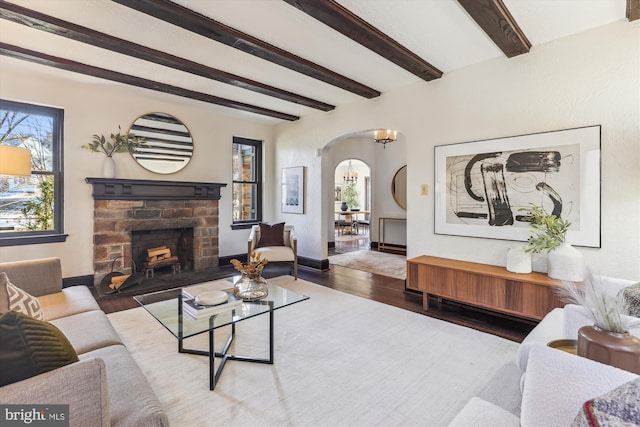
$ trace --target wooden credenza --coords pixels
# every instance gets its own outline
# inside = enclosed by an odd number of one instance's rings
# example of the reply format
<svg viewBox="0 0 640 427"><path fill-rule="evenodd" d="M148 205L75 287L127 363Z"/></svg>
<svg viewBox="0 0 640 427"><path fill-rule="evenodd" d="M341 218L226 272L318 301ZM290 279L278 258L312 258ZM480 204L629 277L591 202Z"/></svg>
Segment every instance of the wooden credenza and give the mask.
<svg viewBox="0 0 640 427"><path fill-rule="evenodd" d="M503 267L428 256L421 256L407 260L407 288L423 292L423 310L428 310L428 296L432 295L441 298L459 302L529 319L541 320L551 309L565 305L556 297L553 287L560 284L543 273L520 274L509 272Z"/></svg>

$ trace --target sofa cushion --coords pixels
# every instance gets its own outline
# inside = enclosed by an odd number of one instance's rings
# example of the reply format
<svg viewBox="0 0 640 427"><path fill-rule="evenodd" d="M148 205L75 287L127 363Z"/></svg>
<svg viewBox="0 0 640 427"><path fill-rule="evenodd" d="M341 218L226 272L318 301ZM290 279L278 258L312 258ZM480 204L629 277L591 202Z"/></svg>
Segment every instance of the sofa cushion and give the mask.
<svg viewBox="0 0 640 427"><path fill-rule="evenodd" d="M109 321L105 313L101 311L90 311L51 320L51 323L60 329L68 339L78 355L100 348L112 345L123 344L121 339Z"/></svg>
<svg viewBox="0 0 640 427"><path fill-rule="evenodd" d="M54 325L14 311L10 311L0 315L0 340L2 347L0 354L0 386L13 383L78 361L78 357L70 343L61 331Z"/></svg>
<svg viewBox="0 0 640 427"><path fill-rule="evenodd" d="M39 300L43 309L45 320L50 320L68 316L79 313L101 309L89 289L85 286L78 285L65 288L58 292L46 295L40 296Z"/></svg>
<svg viewBox="0 0 640 427"><path fill-rule="evenodd" d="M286 246L272 246L270 247L265 247L257 248L253 253L259 253L270 262L294 261L294 255L293 251L290 247Z"/></svg>
<svg viewBox="0 0 640 427"><path fill-rule="evenodd" d="M260 228L260 238L258 243L258 247L277 246L284 246L284 222L271 225L262 223L259 224Z"/></svg>
<svg viewBox="0 0 640 427"><path fill-rule="evenodd" d="M126 426L137 427L161 427L169 425L167 417L146 378L127 349L121 345L115 345L102 348L80 355L80 360L87 360L93 358L100 358L105 362L107 376L111 423L111 427L122 427Z"/></svg>
<svg viewBox="0 0 640 427"><path fill-rule="evenodd" d="M626 308L628 309L628 314L636 317L640 317L640 282L622 289L620 292L621 295L624 300Z"/></svg>
<svg viewBox="0 0 640 427"><path fill-rule="evenodd" d="M40 320L44 320L44 317L39 300L27 292L19 288L11 283L6 273L2 272L0 275L0 288L6 289L5 290L8 301L8 310L11 310L22 313Z"/></svg>
<svg viewBox="0 0 640 427"><path fill-rule="evenodd" d="M41 259L0 263L0 271L5 272L11 280L14 285L24 290L37 297L48 294L59 292L62 288L62 280L61 263L59 258L47 258Z"/></svg>
<svg viewBox="0 0 640 427"><path fill-rule="evenodd" d="M52 403L52 396L55 396L55 403L62 403L69 404L69 419L65 420L69 426L78 426L107 427L111 426L109 418L109 406L105 365L101 359L94 358L84 361L80 361L19 382L0 387L0 402L4 404L35 405L48 405ZM32 422L30 426L44 425L44 423ZM15 421L13 425L27 425ZM56 425L62 425L59 421ZM50 422L55 425L55 421Z"/></svg>
<svg viewBox="0 0 640 427"><path fill-rule="evenodd" d="M523 389L521 411L521 423L522 427L537 426L566 426L571 424L585 401L594 398L638 377L633 373L542 345L532 345L531 347Z"/></svg>
<svg viewBox="0 0 640 427"><path fill-rule="evenodd" d="M565 322L564 317L565 312L563 308L555 308L547 314L539 324L527 335L518 348L516 356L516 364L523 371L527 371L527 363L531 346L535 344L547 345L551 341L555 339L567 339L565 338L577 339L577 331L575 336L568 336L564 334L563 327Z"/></svg>
<svg viewBox="0 0 640 427"><path fill-rule="evenodd" d="M603 395L587 401L583 405L582 409L573 422L572 426L591 426L595 427L599 426L628 425L640 425L640 408L637 403L640 402L640 378L639 378L626 383Z"/></svg>

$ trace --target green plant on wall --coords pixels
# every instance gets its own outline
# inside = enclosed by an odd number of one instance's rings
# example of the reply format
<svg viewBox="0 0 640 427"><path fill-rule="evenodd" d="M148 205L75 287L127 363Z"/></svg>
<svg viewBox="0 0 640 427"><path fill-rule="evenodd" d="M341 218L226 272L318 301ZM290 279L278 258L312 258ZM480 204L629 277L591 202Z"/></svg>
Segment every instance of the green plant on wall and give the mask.
<svg viewBox="0 0 640 427"><path fill-rule="evenodd" d="M104 135L93 135L93 140L89 143L81 146L82 148L90 150L94 152L102 152L111 158L114 153L130 152L129 153L133 154L136 148L146 143L145 137L138 137L132 133L122 134L120 126L118 126L118 134L110 134L110 138L107 140Z"/></svg>
<svg viewBox="0 0 640 427"><path fill-rule="evenodd" d="M348 183L343 187L342 192L343 201L346 202L349 208L357 208L359 203L358 202L358 193L355 187L355 183Z"/></svg>
<svg viewBox="0 0 640 427"><path fill-rule="evenodd" d="M532 204L527 208L522 208L521 211L525 211L525 215L524 219L531 222L530 231L533 235L529 237L525 252L539 253L544 250L550 252L565 242L565 235L571 224L570 222L554 215L547 214L542 207Z"/></svg>
<svg viewBox="0 0 640 427"><path fill-rule="evenodd" d="M54 186L53 177L48 177L39 182L38 186L41 194L28 202L22 210L22 214L26 219L26 229L31 231L40 230L49 230L53 229L53 218Z"/></svg>

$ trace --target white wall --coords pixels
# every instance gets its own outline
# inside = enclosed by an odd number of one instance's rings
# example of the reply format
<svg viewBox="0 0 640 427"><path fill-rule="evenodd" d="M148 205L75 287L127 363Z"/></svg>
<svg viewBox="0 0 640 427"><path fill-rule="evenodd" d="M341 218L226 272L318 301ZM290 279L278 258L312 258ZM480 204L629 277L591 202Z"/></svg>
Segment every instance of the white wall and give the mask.
<svg viewBox="0 0 640 427"><path fill-rule="evenodd" d="M326 142L359 130L383 126L400 130L406 139L408 172L408 257L426 254L504 266L506 259L506 251L514 242L486 239L435 235L433 223L433 146L438 145L570 128L598 124L602 125L602 195L601 248L580 248L590 266L603 274L631 279L640 279L640 128L640 21L630 23L623 21L536 47L530 53L510 59L497 59L446 74L443 78L389 92L374 100L365 100L339 108L329 113L307 116L297 122L277 125L277 167L289 166L292 159L288 153L296 149L298 161L310 164L309 180L326 185L313 150ZM309 214L299 220L300 228L308 231L304 241L304 252L322 255L322 237L327 235L323 227L321 206L323 199L319 193L309 201ZM431 194L421 197L419 187L428 183Z"/></svg>
<svg viewBox="0 0 640 427"><path fill-rule="evenodd" d="M163 112L171 114L182 120L192 133L194 141L194 158L181 172L168 175L153 174L135 163L131 156L125 153L115 155L118 178L167 180L225 183L219 205L219 255L231 255L245 253L248 230L231 231L231 148L233 135L264 140L266 173L273 175L272 161L273 157L272 125L260 124L230 116L228 110L207 104L86 77L83 83L72 82L64 78L62 73L51 68L0 57L0 98L63 108L65 113L64 126L64 231L69 235L65 243L0 247L0 261L8 261L55 256L61 257L64 277L93 274L93 202L90 185L85 183L85 178L101 176L101 167L104 156L79 148L90 141L93 134L108 134L116 131L119 124L125 132L137 117L149 112ZM266 186L265 205L271 211L274 198L271 186Z"/></svg>
<svg viewBox="0 0 640 427"><path fill-rule="evenodd" d="M400 165L408 164L408 256L429 254L504 266L506 249L514 242L438 235L433 234L433 193L420 197L419 186L425 182L433 192L433 146L438 145L598 124L602 125L602 249L580 248L590 265L607 275L640 280L640 129L640 21L629 23L623 21L533 48L530 53L511 59L497 59L446 74L443 78L430 82L423 82L327 112L309 115L294 123L283 123L271 129L267 122L259 124L228 115L227 110L197 102L85 77L82 84L69 82L60 71L0 56L0 98L65 108L65 231L69 236L66 243L0 247L0 260L7 261L60 255L66 277L92 273L92 201L85 177L100 175L102 156L79 148L95 134L115 132L119 123L125 130L137 116L154 111L168 112L183 120L195 137L195 157L191 164L177 174L162 176L145 171L126 154L117 155L118 176L125 178L221 182L231 184L231 139L233 135L265 140L265 221L283 220L295 225L299 236L299 253L306 257L326 259L327 216L333 209L333 172L339 160L328 157L328 144L352 133L374 128L391 128L400 130L404 145L374 146L372 183L389 181ZM305 215L280 213L280 170L294 166L306 166ZM248 230L231 231L230 186L223 189L220 204L220 255L244 253ZM390 211L395 204L379 207L374 197L374 208L388 216L402 213ZM325 147L321 157L315 156L316 149Z"/></svg>

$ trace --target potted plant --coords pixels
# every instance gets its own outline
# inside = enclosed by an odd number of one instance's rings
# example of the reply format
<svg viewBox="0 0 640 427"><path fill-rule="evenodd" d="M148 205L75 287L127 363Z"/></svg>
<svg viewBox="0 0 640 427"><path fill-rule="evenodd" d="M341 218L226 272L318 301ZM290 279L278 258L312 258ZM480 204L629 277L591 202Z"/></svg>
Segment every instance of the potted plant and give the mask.
<svg viewBox="0 0 640 427"><path fill-rule="evenodd" d="M112 157L114 153L119 153L128 152L133 154L136 148L147 142L144 137L138 137L132 133L122 134L120 126L118 126L118 133L115 134L111 133L109 139L102 135L94 135L91 142L82 146L82 148L90 150L94 152L102 152L107 156L103 165L103 176L106 178L115 178L115 164Z"/></svg>
<svg viewBox="0 0 640 427"><path fill-rule="evenodd" d="M525 249L526 252L539 253L545 250L548 254L548 276L555 279L579 282L584 281L584 261L582 253L566 242L566 234L572 223L554 214L548 214L542 207L532 204L527 208L522 208L525 212L524 219L530 222L530 230L532 234L528 239L528 243Z"/></svg>
<svg viewBox="0 0 640 427"><path fill-rule="evenodd" d="M614 296L607 293L601 279L591 274L583 284L578 285L574 282L564 282L555 288L561 300L565 302L581 306L583 314L592 321L594 325L587 325L580 328L578 332L577 349L578 355L640 374L640 339L630 334L629 329L640 327L640 319L628 315L628 309L621 292Z"/></svg>
<svg viewBox="0 0 640 427"><path fill-rule="evenodd" d="M350 209L357 208L358 206L358 193L355 187L355 183L349 183L344 187L342 192L343 198L343 202L347 204Z"/></svg>
<svg viewBox="0 0 640 427"><path fill-rule="evenodd" d="M542 207L530 203L530 208L522 208L521 211L525 211L524 220L530 222L530 231L532 234L528 239L528 243L525 250L528 252L539 253L544 250L548 253L555 249L565 242L567 229L571 226L570 222L554 215L547 214Z"/></svg>
<svg viewBox="0 0 640 427"><path fill-rule="evenodd" d="M268 295L268 284L261 274L265 266L268 262L268 259L263 257L260 252L252 252L246 264L236 259L232 259L231 262L236 270L242 273L242 277L234 284L234 292L235 296L246 301L252 301L261 299Z"/></svg>

